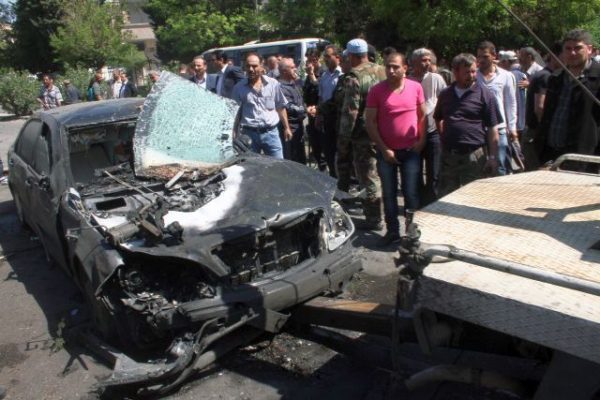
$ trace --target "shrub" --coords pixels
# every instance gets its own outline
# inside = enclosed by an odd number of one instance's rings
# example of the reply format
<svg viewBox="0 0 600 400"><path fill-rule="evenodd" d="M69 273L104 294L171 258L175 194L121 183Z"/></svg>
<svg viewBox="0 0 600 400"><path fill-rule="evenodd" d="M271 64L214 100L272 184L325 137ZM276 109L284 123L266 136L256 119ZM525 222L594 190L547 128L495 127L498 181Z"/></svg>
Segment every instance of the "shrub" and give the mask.
<svg viewBox="0 0 600 400"><path fill-rule="evenodd" d="M41 83L33 76L26 72L17 72L10 69L0 72L0 106L6 111L14 114L18 116L26 115L30 114L39 107L38 99Z"/></svg>

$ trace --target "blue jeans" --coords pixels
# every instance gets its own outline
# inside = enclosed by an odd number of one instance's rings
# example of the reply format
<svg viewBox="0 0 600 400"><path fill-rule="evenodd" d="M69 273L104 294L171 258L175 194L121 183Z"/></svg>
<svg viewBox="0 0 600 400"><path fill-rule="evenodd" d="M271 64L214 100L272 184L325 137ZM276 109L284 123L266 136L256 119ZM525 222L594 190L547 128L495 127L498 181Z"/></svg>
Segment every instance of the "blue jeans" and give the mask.
<svg viewBox="0 0 600 400"><path fill-rule="evenodd" d="M404 209L417 209L419 206L419 188L421 180L420 174L421 170L421 155L409 149L402 150L395 150L395 156L398 164L391 164L385 161L381 152L377 151L377 168L381 181L385 220L388 232L399 233L400 227L399 218L399 208L397 199L398 193L398 169L400 170L401 180L401 186L404 199Z"/></svg>
<svg viewBox="0 0 600 400"><path fill-rule="evenodd" d="M508 137L506 128L499 128L498 155L498 175L505 175L510 172L510 164L508 158Z"/></svg>
<svg viewBox="0 0 600 400"><path fill-rule="evenodd" d="M283 159L283 149L277 126L265 132L263 132L247 127L242 128L242 133L250 137L252 151L259 153L264 152L264 154L276 158Z"/></svg>

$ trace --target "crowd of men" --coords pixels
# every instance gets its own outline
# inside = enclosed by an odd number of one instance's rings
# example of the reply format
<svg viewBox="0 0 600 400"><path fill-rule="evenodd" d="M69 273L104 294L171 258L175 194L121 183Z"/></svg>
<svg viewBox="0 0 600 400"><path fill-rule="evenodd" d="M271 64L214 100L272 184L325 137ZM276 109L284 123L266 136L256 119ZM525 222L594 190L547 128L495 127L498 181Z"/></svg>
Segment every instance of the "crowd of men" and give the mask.
<svg viewBox="0 0 600 400"><path fill-rule="evenodd" d="M118 68L112 69L112 78L106 82L101 69L95 71L94 75L90 81L85 96L88 101L94 101L119 98L134 97L138 96L138 90L135 84L129 80L126 70ZM63 80L65 94L64 98L59 88L54 83L54 78L52 74L43 74L42 79L43 83L40 89L40 93L37 99L44 110L81 102L84 96L79 89L75 86L67 79ZM157 78L156 72L152 71L155 74L151 76Z"/></svg>
<svg viewBox="0 0 600 400"><path fill-rule="evenodd" d="M196 57L193 62L193 75L188 79L206 89L239 102L240 111L235 130L249 137L254 151L303 163L308 162L303 138L308 138L312 155L319 169L338 179L338 189L348 191L353 176L364 191L362 209L365 217L357 227L377 231L385 224L387 231L380 244L385 246L400 238L400 208L397 200L399 183L404 200L404 210L417 209L476 179L536 168L566 153L598 154L598 135L600 123L600 63L593 56L592 37L584 30L572 30L555 46L544 62L532 47L499 51L493 43L484 40L477 46L475 54L462 53L452 59L449 71L437 66L436 57L432 49L418 48L408 57L392 48L382 51L383 65L375 63L375 50L362 39L350 40L343 51L330 44L322 50L311 48L306 53L305 80L300 80L294 59L272 55L265 60L257 53L246 53L242 69L231 64L224 52L217 51L204 58ZM209 62L215 74L207 73Z"/></svg>
<svg viewBox="0 0 600 400"><path fill-rule="evenodd" d="M264 60L255 52L246 54L241 67L234 65L222 50L195 57L190 65L182 65L180 74L201 88L236 101L241 107L235 123L235 134L249 136L252 150L269 156L307 163L305 136L310 144L311 154L320 170L336 178L339 190L348 191L353 177L364 192L362 208L365 218L356 226L361 229L379 230L386 226L380 245L388 245L400 238L400 208L397 201L399 183L404 200L404 210L417 209L476 179L537 168L565 153L599 154L598 138L600 123L600 59L594 58L591 34L582 30L572 30L553 46L544 63L536 50L530 47L500 51L489 41L480 42L474 54L463 52L452 59L449 70L439 67L434 52L426 48L416 49L407 57L390 46L382 51L383 66L375 63L376 50L360 38L349 41L343 51L330 44L323 49L309 48L306 54L305 78L300 80L294 59L273 55ZM111 81L106 86L99 71L88 87L89 100L136 96L135 86L129 83L125 71L115 70ZM51 77L45 75L40 100L45 108L63 102L60 93L53 85ZM152 70L151 81L159 80L159 74Z"/></svg>

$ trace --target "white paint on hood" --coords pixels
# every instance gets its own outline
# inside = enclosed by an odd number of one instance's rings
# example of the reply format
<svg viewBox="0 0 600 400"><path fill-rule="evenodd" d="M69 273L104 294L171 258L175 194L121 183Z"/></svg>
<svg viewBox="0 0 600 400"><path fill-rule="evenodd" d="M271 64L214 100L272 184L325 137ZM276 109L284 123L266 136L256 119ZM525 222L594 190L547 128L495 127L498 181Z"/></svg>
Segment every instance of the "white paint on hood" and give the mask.
<svg viewBox="0 0 600 400"><path fill-rule="evenodd" d="M236 165L223 169L226 178L223 182L225 188L218 197L192 212L170 211L164 216L164 225L167 226L173 222L177 221L183 228L185 233L185 229L204 230L212 228L218 221L223 219L233 208L239 196L242 179L242 173L244 168L238 165Z"/></svg>

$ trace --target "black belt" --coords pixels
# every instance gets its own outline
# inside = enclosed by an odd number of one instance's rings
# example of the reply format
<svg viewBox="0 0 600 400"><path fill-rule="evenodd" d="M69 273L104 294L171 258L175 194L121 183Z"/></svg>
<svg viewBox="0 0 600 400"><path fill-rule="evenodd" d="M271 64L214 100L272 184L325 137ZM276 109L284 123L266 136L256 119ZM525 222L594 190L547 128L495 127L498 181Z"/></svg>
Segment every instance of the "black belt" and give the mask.
<svg viewBox="0 0 600 400"><path fill-rule="evenodd" d="M453 154L462 155L466 155L474 152L483 148L483 144L482 146L460 146L449 148L444 148L443 150L448 153Z"/></svg>
<svg viewBox="0 0 600 400"><path fill-rule="evenodd" d="M257 127L245 125L243 125L241 126L242 130L249 130L254 131L260 133L265 133L274 129L278 126L277 125L273 126L267 126Z"/></svg>

